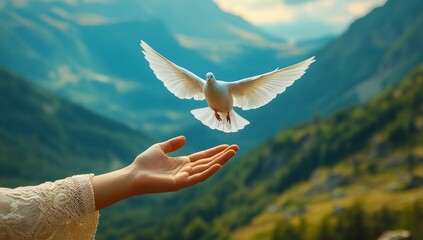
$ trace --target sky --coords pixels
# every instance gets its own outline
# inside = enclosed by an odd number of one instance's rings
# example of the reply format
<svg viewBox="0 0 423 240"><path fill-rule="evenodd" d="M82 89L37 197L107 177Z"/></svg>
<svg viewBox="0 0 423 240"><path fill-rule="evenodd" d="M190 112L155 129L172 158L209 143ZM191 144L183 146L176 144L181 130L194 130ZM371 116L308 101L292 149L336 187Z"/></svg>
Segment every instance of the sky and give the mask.
<svg viewBox="0 0 423 240"><path fill-rule="evenodd" d="M310 39L322 37L329 35L339 35L356 19L365 15L375 7L383 5L388 0L212 0L224 11L237 15L272 34L283 38L287 40L293 40ZM115 1L117 0L60 0L68 4L73 5L79 2L90 3ZM11 1L15 6L24 5L31 0L0 0L0 10L9 1ZM83 21L92 20L92 16L80 16ZM102 22L105 19L93 19ZM41 0L48 2L56 0Z"/></svg>
<svg viewBox="0 0 423 240"><path fill-rule="evenodd" d="M279 36L289 39L301 39L314 38L327 35L335 35L339 34L343 31L356 19L364 16L374 8L385 4L387 0L214 0L215 3L224 11L237 15L254 24Z"/></svg>

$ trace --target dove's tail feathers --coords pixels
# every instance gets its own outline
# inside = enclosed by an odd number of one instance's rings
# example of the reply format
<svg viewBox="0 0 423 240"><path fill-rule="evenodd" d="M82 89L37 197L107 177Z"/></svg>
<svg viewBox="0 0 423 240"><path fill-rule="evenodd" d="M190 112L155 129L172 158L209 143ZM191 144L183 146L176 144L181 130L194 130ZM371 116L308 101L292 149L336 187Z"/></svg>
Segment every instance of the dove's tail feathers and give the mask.
<svg viewBox="0 0 423 240"><path fill-rule="evenodd" d="M220 122L215 116L215 112L210 107L201 108L192 110L191 111L195 118L202 122L205 125L213 129L219 130L227 133L232 132L236 132L242 129L249 124L249 121L245 119L233 110L229 111L230 117L230 123L227 119L227 113L223 112L218 112L221 118Z"/></svg>

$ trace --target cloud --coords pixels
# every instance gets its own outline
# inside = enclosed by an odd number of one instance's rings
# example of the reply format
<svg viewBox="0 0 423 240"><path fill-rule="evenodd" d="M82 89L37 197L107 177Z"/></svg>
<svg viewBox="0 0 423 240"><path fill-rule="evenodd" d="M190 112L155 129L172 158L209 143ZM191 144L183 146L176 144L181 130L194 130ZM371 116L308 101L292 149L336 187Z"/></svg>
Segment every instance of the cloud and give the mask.
<svg viewBox="0 0 423 240"><path fill-rule="evenodd" d="M69 21L74 21L81 25L99 25L106 24L111 22L113 21L104 16L91 13L87 13L81 12L83 13L72 14L69 12L61 8L57 7L52 7L50 11L59 17Z"/></svg>
<svg viewBox="0 0 423 240"><path fill-rule="evenodd" d="M105 24L110 22L110 20L103 16L99 15L92 14L88 13L81 13L83 14L79 14L75 17L78 24L83 25L100 25Z"/></svg>
<svg viewBox="0 0 423 240"><path fill-rule="evenodd" d="M139 91L142 86L140 86L139 82L126 79L122 79L108 76L102 73L93 71L89 69L79 67L79 68L72 67L64 64L59 66L53 71L49 72L49 77L53 82L53 88L63 88L69 85L76 85L83 81L92 81L107 85L111 85L115 88L117 92L124 93L135 91Z"/></svg>
<svg viewBox="0 0 423 240"><path fill-rule="evenodd" d="M258 24L268 24L276 22L287 22L292 20L293 16L292 12L290 12L288 8L285 8L283 3L279 0L219 0L213 1L224 11L237 15L253 23Z"/></svg>
<svg viewBox="0 0 423 240"><path fill-rule="evenodd" d="M372 2L352 2L354 3L349 3L347 6L348 11L352 14L357 16L361 16L365 15L368 11L369 8L370 10L373 6L372 7Z"/></svg>
<svg viewBox="0 0 423 240"><path fill-rule="evenodd" d="M46 23L56 28L61 30L65 30L68 29L69 26L68 25L66 22L62 21L52 18L45 14L41 14L40 17L40 19L44 21Z"/></svg>
<svg viewBox="0 0 423 240"><path fill-rule="evenodd" d="M168 134L173 133L181 129L182 128L180 124L178 123L172 123L168 124L160 123L158 124L146 123L142 125L142 127L143 131L153 133L157 134L156 133L158 132L162 134Z"/></svg>
<svg viewBox="0 0 423 240"><path fill-rule="evenodd" d="M125 93L133 91L138 91L140 87L140 86L139 82L128 80L130 79L122 79L114 77L111 77L102 73L91 71L93 70L81 68L79 73L80 77L86 79L90 81L95 81L104 84L112 85L116 90L117 91L121 93Z"/></svg>
<svg viewBox="0 0 423 240"><path fill-rule="evenodd" d="M33 27L34 25L34 23L30 20L14 12L10 13L11 17L20 25L27 27Z"/></svg>
<svg viewBox="0 0 423 240"><path fill-rule="evenodd" d="M49 72L49 78L53 80L54 80L54 82L53 87L58 88L64 87L65 85L72 84L78 84L80 81L80 77L77 72L67 65L59 65L55 71L53 71Z"/></svg>
<svg viewBox="0 0 423 240"><path fill-rule="evenodd" d="M13 6L18 7L25 7L27 4L27 0L12 0L12 2Z"/></svg>
<svg viewBox="0 0 423 240"><path fill-rule="evenodd" d="M224 11L237 15L254 24L261 26L290 25L293 30L295 26L302 27L309 25L315 27L320 28L322 35L330 33L333 34L333 26L337 29L345 29L352 21L365 15L375 7L383 5L388 0L214 0L215 3ZM285 35L290 36L289 31Z"/></svg>
<svg viewBox="0 0 423 240"><path fill-rule="evenodd" d="M298 5L310 2L317 1L315 0L281 0L285 3L289 5Z"/></svg>
<svg viewBox="0 0 423 240"><path fill-rule="evenodd" d="M333 22L347 24L357 17L361 17L375 7L385 4L386 0L301 0L213 0L222 10L238 15L251 22L260 25L265 24L284 23L300 21L304 19L317 20L324 22Z"/></svg>
<svg viewBox="0 0 423 240"><path fill-rule="evenodd" d="M157 110L150 110L141 114L137 114L137 119L140 119L142 123L142 129L147 132L153 133L167 134L176 132L181 130L186 122L186 118L189 113L182 111L183 112L170 110L162 109Z"/></svg>
<svg viewBox="0 0 423 240"><path fill-rule="evenodd" d="M114 86L118 92L123 93L140 90L140 83L138 82L127 80L120 79L116 79L113 83Z"/></svg>
<svg viewBox="0 0 423 240"><path fill-rule="evenodd" d="M66 20L72 20L73 18L72 14L58 7L53 7L51 10L51 12L60 17Z"/></svg>

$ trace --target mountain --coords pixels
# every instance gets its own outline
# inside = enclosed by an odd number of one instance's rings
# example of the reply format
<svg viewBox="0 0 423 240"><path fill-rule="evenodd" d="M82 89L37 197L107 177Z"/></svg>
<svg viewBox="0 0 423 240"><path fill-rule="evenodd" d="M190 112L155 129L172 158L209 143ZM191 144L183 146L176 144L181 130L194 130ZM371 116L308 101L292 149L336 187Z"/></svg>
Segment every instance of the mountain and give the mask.
<svg viewBox="0 0 423 240"><path fill-rule="evenodd" d="M422 163L423 133L423 107L423 64L418 69L402 81L398 87L390 88L363 106L350 107L323 119L317 118L313 121L285 130L246 156L229 163L217 176L207 183L176 195L162 195L159 200L146 197L130 199L102 212L98 237L104 239L114 239L118 237L154 239L219 239L231 236L235 238L249 236L272 236L274 226L280 226L280 213L286 214L302 204L310 204L309 210L312 215L323 199L328 199L326 183L334 182L334 187L344 187L337 198L342 199L355 193L354 188L360 184L380 188L376 190L394 197L407 206L421 190L419 179L423 176ZM0 119L1 182L3 186L13 186L54 179L81 172L99 172L112 168L132 158L144 146L146 137L120 125L91 113L82 108L53 96L5 70L0 70L0 101L2 112ZM408 169L415 169L403 179L402 175ZM257 214L272 215L266 220L263 216L254 218ZM330 205L324 208L327 214L331 210ZM248 228L240 228L246 224L253 224ZM367 191L377 191L366 186ZM324 212L317 216L326 216Z"/></svg>
<svg viewBox="0 0 423 240"><path fill-rule="evenodd" d="M92 173L99 174L119 168L132 162L135 156L155 142L147 135L117 122L103 117L75 104L61 98L1 67L0 70L0 187L13 187L39 184L45 181L52 181L76 174ZM187 189L176 194L158 194L130 199L122 202L102 211L98 234L100 239L102 236L118 239L127 234L126 230L142 227L146 230L154 221L160 221L162 217L173 213L203 192L201 187ZM138 219L128 224L128 219Z"/></svg>
<svg viewBox="0 0 423 240"><path fill-rule="evenodd" d="M64 100L1 68L0 73L0 107L1 111L0 120L0 185L9 187L27 184L37 184L44 181L67 177L74 174L89 173L102 173L131 162L137 154L151 144L152 140L149 136L107 119L72 103Z"/></svg>
<svg viewBox="0 0 423 240"><path fill-rule="evenodd" d="M209 130L201 127L188 111L203 104L192 101L180 101L167 91L155 77L140 53L139 40L144 39L171 60L201 76L212 70L221 78L234 79L267 71L298 59L327 42L318 41L306 42L300 45L294 45L266 34L242 19L221 11L212 1L201 1L185 0L176 2L164 1L121 1L112 0L103 2L95 1L44 1L6 2L0 6L0 29L3 33L0 37L0 64L58 94L91 110L129 125L155 135L168 137L188 131L194 133L194 139ZM221 143L221 137L210 136L210 143ZM202 133L198 135L196 129L200 129ZM198 149L205 145L194 146Z"/></svg>
<svg viewBox="0 0 423 240"><path fill-rule="evenodd" d="M159 50L167 46L172 46L170 57L179 56L181 63L192 62L190 66L194 71L203 66L213 66L213 64L194 53L180 47L172 34L162 22L150 17L126 18L125 13L115 17L116 12L111 10L127 5L91 3L72 5L58 1L52 2L32 1L22 6L13 6L11 2L2 8L0 29L3 33L0 39L0 49L3 54L0 59L0 64L36 82L46 88L86 107L97 112L137 128L152 131L166 132L168 128L174 127L171 116L179 116L180 105L172 104L163 110L163 106L151 105L151 102L164 103L173 103L173 95L165 91L161 94L157 94L157 90L163 86L157 81L146 63L142 57L139 45L140 38L150 42L155 38L156 46ZM162 129L155 127L168 124ZM9 46L15 46L13 51Z"/></svg>
<svg viewBox="0 0 423 240"><path fill-rule="evenodd" d="M343 35L316 51L316 46L309 48L285 45L285 50L276 50L272 43L264 47L257 41L250 41L252 45L238 44L238 52L230 59L217 63L212 61L201 53L179 46L189 46L183 40L187 33L179 32L181 22L204 22L203 28L214 22L224 21L227 26L235 25L247 31L254 31L244 25L242 20L235 20L227 15L219 14L217 7L210 7L210 16L203 12L205 8L188 14L194 19L176 20L181 13L166 13L179 6L185 9L189 6L188 0L167 9L163 0L140 6L137 2L129 1L125 4L120 4L115 1L101 2L76 2L74 6L62 1L46 2L33 1L22 7L2 7L6 14L0 15L2 32L0 49L3 53L0 62L15 71L35 79L45 87L92 110L159 137L166 137L182 134L193 140L189 147L197 149L224 142L235 142L248 151L261 142L271 137L282 129L317 115L326 115L349 104L362 102L393 83L423 59L422 52L412 50L419 49L422 38L422 26L421 1L415 0L405 1L391 0L354 23ZM269 71L295 63L311 55L316 55L316 61L302 78L268 105L256 110L239 112L252 123L238 133L229 135L210 130L192 117L189 110L206 105L200 102L177 99L163 87L162 83L155 78L141 54L138 44L139 39L144 39L160 52L171 60L201 76L209 71L213 71L217 79L234 80ZM220 21L206 21L193 18L205 15ZM228 31L219 41L223 43L232 36ZM214 44L209 44L207 49L214 49ZM205 31L196 31L199 37ZM202 140L207 136L207 141Z"/></svg>
<svg viewBox="0 0 423 240"><path fill-rule="evenodd" d="M255 173L267 172L262 179L279 185L283 191L270 201L250 223L233 232L231 239L278 239L282 236L286 239L377 239L385 230L402 229L410 231L413 239L421 239L423 235L423 151L423 67L422 63L418 68L402 80L399 86L390 88L364 105L342 110L326 119L321 119L299 126L294 130L283 132L271 141L272 148L262 150ZM281 163L288 168L276 175L277 170L272 171L267 165L274 166ZM288 162L282 163L280 153L284 153ZM297 153L289 154L292 148L296 149ZM275 178L267 175L273 171ZM290 174L290 178L282 177ZM302 228L297 224L301 221Z"/></svg>
<svg viewBox="0 0 423 240"><path fill-rule="evenodd" d="M249 120L251 124L241 131L233 134L227 134L210 131L200 123L194 122L189 129L180 132L184 134L200 143L206 134L208 141L227 142L236 142L243 149L250 150L256 145L272 137L282 129L298 123L312 119L316 116L326 116L332 112L352 104L362 103L389 86L397 84L398 80L423 60L423 51L418 51L423 41L423 32L419 30L423 27L423 2L418 0L403 1L397 0L390 0L383 6L375 9L367 15L353 23L346 32L316 52L308 55L316 55L316 62L312 64L303 77L297 81L282 94L265 106L258 109L247 111L238 110L240 115ZM245 50L240 56L239 61L232 62L232 66L244 66L233 72L230 79L237 79L249 76L244 70L248 69L252 72L258 73L273 70L274 66L286 66L304 59L298 56L282 60L272 55L270 50L263 50L251 49L251 51ZM266 64L261 66L256 64L258 61ZM219 80L220 76L215 72L215 76ZM208 133L199 134L200 130Z"/></svg>
<svg viewBox="0 0 423 240"><path fill-rule="evenodd" d="M276 214L286 210L278 204L284 203L294 210L298 203L283 202L289 190L297 193L295 187L313 187L309 177L324 172L316 180L325 180L332 166L350 168L351 159L358 159L359 169L365 168L369 171L357 178L357 183L376 181L367 174L380 170L390 178L405 168L401 160L398 172L387 173L381 168L390 157L396 154L402 159L418 159L417 171L411 180L420 178L421 141L421 68L395 88L404 74L422 61L420 47L422 31L421 1L413 0L406 1L393 0L354 23L349 30L316 53L317 59L305 76L270 104L257 110L240 113L252 122L247 128L238 133L230 135L213 132L193 119L187 110L202 104L177 99L154 77L139 52L138 40L143 38L165 55L179 64L199 74L212 70L219 79L236 79L299 61L307 52L282 57L272 48L243 47L241 52L226 64L216 64L198 53L179 46L180 40L162 20L143 13L140 19L112 20L94 12L102 10L113 16L136 14L139 9L129 4L101 4L96 1L19 1L36 5L8 8L18 0L1 5L0 24L0 62L27 76L32 76L42 85L93 110L150 131L154 136L179 133L185 134L197 147L210 146L217 142L234 142L247 149L269 140L244 157L231 162L210 181L177 194L161 195L159 200L145 196L129 200L103 212L98 235L100 239L132 238L155 239L222 239L244 233L243 225L255 227L254 221L269 213L263 210L276 206ZM40 89L27 83L17 84L18 89L6 87L0 94L2 107L0 147L2 154L2 185L15 186L24 183L32 183L81 172L102 172L128 159L145 146L134 146L145 137L125 135L115 142L123 133L107 132L119 128L114 122L92 114L63 100L51 100L48 93L35 94L31 89ZM387 86L391 89L361 107L350 107L326 118L336 109L366 101ZM1 71L7 81L0 81L3 87L14 82L9 79L20 79L5 71ZM278 132L283 128L307 119L315 120ZM271 234L275 218L270 218L266 234ZM101 144L121 146L123 150L112 147L103 148ZM404 194L417 197L413 191L421 188L417 187ZM83 4L82 12L71 12L82 8L68 3ZM97 144L93 147L85 143L79 147L78 142ZM3 115L3 108L13 114ZM375 159L375 164L371 165L367 159ZM20 103L25 110L19 113ZM32 106L33 98L39 103ZM14 98L6 97L13 92ZM35 125L20 124L30 122Z"/></svg>
<svg viewBox="0 0 423 240"><path fill-rule="evenodd" d="M418 0L403 1L399 0L390 0L383 6L375 9L366 16L354 22L346 32L319 50L315 52L316 62L311 65L304 76L269 104L257 110L239 113L252 123L239 134L225 138L230 141L236 139L245 139L249 142L256 140L262 141L269 138L285 127L310 119L317 115L326 115L336 110L355 103L362 103L389 86L396 85L398 80L423 60L423 51L419 51L423 42L423 17L423 2ZM239 142L241 147L248 144ZM252 63L244 65L254 67ZM254 135L254 140L249 137Z"/></svg>
<svg viewBox="0 0 423 240"><path fill-rule="evenodd" d="M243 47L256 47L267 48L271 46L276 49L286 47L286 41L266 33L240 17L221 11L217 5L212 1L208 0L195 1L191 0L173 1L161 0L149 0L147 4L138 2L137 6L142 9L146 4L149 13L153 16L163 21L177 39L179 43L188 48L194 49L205 57L223 64L229 60L237 58L233 56L242 52Z"/></svg>
<svg viewBox="0 0 423 240"><path fill-rule="evenodd" d="M423 204L422 192L423 188L423 112L423 64L415 70L402 80L398 86L387 89L364 105L347 107L325 118L320 118L286 129L243 158L231 162L223 171L219 181L210 186L207 191L183 208L177 213L158 222L147 231L153 235L139 235L146 238L159 239L233 239L271 239L275 226L282 229L283 223L277 225L285 215L291 225L298 226L298 216L304 215L311 228L316 230L316 222L320 223L319 217L330 215L337 205L340 209L348 209L357 200L362 200L367 209L378 211L384 206L393 210L409 207L414 204ZM412 227L422 235L420 224ZM419 223L423 221L422 217L416 216ZM406 224L393 226L411 226Z"/></svg>
<svg viewBox="0 0 423 240"><path fill-rule="evenodd" d="M423 60L423 51L416 51L423 41L423 35L420 30L423 25L423 14L420 10L423 6L422 1L407 1L405 5L403 1L389 0L385 6L374 9L370 14L363 18L358 20L351 25L346 33L323 49L318 54L321 60L311 71L310 75L317 72L326 73L315 76L316 81L309 81L311 89L320 86L332 86L331 94L326 94L322 97L317 93L309 97L313 99L320 97L316 105L327 102L321 112L327 112L332 108L353 102L361 102L365 101L390 85L395 85L402 76L409 72Z"/></svg>

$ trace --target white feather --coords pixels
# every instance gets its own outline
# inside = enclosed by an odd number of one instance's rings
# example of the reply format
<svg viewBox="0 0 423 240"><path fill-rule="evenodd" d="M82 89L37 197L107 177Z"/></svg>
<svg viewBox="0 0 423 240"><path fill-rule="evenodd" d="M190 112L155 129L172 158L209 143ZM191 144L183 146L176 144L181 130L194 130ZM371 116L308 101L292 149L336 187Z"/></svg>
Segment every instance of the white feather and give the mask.
<svg viewBox="0 0 423 240"><path fill-rule="evenodd" d="M308 59L288 67L281 69L277 69L271 72L247 78L233 82L227 82L229 90L232 95L234 102L234 106L240 107L244 110L246 110L258 108L266 104L276 97L279 94L285 91L285 89L293 84L295 80L299 79L305 72L309 65L315 61L314 56Z"/></svg>
<svg viewBox="0 0 423 240"><path fill-rule="evenodd" d="M234 111L235 110L230 111L231 124L226 121L226 113L222 112L217 113L222 117L222 121L218 121L215 116L214 110L209 107L204 107L206 108L202 108L191 110L191 112L194 116L197 119L210 128L222 131L228 133L232 132L236 132L242 129L249 124L249 121L245 119Z"/></svg>
<svg viewBox="0 0 423 240"><path fill-rule="evenodd" d="M207 96L207 101L210 106L205 108L195 109L191 111L195 118L199 120L205 125L212 129L216 129L225 132L236 132L244 128L249 122L234 111L232 106L237 106L245 110L261 107L269 102L291 85L304 74L309 65L315 61L314 56L304 61L288 67L252 77L247 78L233 82L216 81L211 73L206 75L211 77L207 83L201 78L189 71L173 63L161 55L142 40L140 44L143 49L143 53L151 68L159 80L163 82L167 89L176 96L182 99L187 99L204 100ZM220 121L215 117L216 110L220 117ZM229 112L231 123L226 119Z"/></svg>
<svg viewBox="0 0 423 240"><path fill-rule="evenodd" d="M187 99L204 100L205 98L203 91L203 87L205 83L205 81L193 73L173 63L161 55L142 40L140 44L144 51L142 51L151 68L159 80L163 82L166 88L176 96L182 99Z"/></svg>

